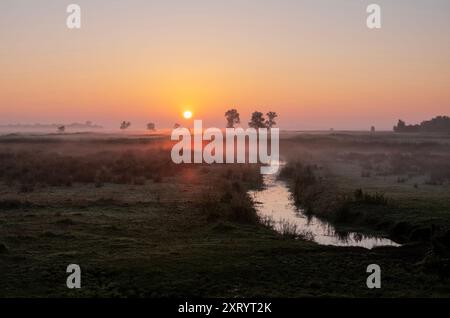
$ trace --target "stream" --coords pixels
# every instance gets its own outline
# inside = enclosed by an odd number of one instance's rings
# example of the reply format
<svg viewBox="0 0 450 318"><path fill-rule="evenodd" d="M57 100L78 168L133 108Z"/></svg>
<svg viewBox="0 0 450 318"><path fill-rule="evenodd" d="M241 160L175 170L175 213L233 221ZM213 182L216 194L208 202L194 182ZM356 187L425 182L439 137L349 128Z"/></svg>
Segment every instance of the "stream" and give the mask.
<svg viewBox="0 0 450 318"><path fill-rule="evenodd" d="M284 232L287 226L297 233L305 235L320 245L347 246L356 246L371 249L378 246L392 246L396 247L401 246L390 239L374 236L369 236L361 233L353 232L348 232L344 233L336 231L335 227L330 223L319 219L313 216L307 216L302 209L296 207L286 181L278 180L277 175L264 175L264 186L262 190L253 190L248 193L253 199L256 205L256 209L259 216L265 218L270 218L274 223L274 229L280 232Z"/></svg>

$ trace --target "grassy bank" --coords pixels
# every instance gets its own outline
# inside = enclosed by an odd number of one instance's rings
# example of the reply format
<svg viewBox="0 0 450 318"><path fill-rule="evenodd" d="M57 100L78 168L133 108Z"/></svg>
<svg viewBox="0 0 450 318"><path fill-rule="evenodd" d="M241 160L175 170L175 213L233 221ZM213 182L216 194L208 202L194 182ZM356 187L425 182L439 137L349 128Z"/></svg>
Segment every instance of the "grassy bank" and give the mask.
<svg viewBox="0 0 450 318"><path fill-rule="evenodd" d="M372 192L357 188L352 191L349 187L345 188L341 187L336 177L331 176L325 168L314 165L306 165L299 162L290 162L282 170L279 177L288 181L296 204L305 210L306 214L312 214L333 223L342 231L354 230L371 234L384 234L403 243L421 243L426 249L426 255L434 255L439 261L441 270L447 271L450 248L450 219L447 213L439 213L439 209L444 202L440 199L433 201L428 198L412 207L408 199L402 202L398 198L394 199L382 192ZM427 209L423 210L425 205Z"/></svg>

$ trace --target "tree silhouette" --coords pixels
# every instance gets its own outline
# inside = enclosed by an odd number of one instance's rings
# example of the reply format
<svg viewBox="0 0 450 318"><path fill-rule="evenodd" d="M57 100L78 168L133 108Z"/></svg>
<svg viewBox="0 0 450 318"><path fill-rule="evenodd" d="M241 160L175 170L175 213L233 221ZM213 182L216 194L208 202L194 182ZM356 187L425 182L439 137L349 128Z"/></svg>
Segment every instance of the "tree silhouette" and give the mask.
<svg viewBox="0 0 450 318"><path fill-rule="evenodd" d="M149 123L146 125L147 129L147 130L154 131L155 131L155 124L153 123Z"/></svg>
<svg viewBox="0 0 450 318"><path fill-rule="evenodd" d="M257 129L260 128L264 128L266 127L264 118L263 113L256 111L252 113L251 121L248 124L249 127Z"/></svg>
<svg viewBox="0 0 450 318"><path fill-rule="evenodd" d="M240 124L240 116L236 109L229 109L225 114L225 115L227 122L227 128L235 128L233 127L237 124Z"/></svg>
<svg viewBox="0 0 450 318"><path fill-rule="evenodd" d="M278 116L276 112L273 112L271 111L266 114L267 118L267 120L265 122L265 126L270 129L271 128L276 125L275 118L279 117Z"/></svg>
<svg viewBox="0 0 450 318"><path fill-rule="evenodd" d="M394 131L396 132L403 131L406 126L405 122L401 120L398 120L398 122L397 126L394 126Z"/></svg>
<svg viewBox="0 0 450 318"><path fill-rule="evenodd" d="M128 128L132 125L131 124L130 122L123 121L120 126L120 129L123 130L127 129Z"/></svg>
<svg viewBox="0 0 450 318"><path fill-rule="evenodd" d="M423 121L419 124L410 125L406 125L404 121L399 120L397 126L394 126L394 132L404 132L408 133L419 132L425 132L446 133L450 133L450 117L446 116L438 116L430 120Z"/></svg>

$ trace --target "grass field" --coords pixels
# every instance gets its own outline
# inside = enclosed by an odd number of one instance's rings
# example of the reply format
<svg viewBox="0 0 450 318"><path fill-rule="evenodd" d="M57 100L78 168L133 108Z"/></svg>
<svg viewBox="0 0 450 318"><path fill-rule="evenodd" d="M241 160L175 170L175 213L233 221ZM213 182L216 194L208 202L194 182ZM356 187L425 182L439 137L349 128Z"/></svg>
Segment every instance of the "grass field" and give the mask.
<svg viewBox="0 0 450 318"><path fill-rule="evenodd" d="M436 254L430 237L412 237L412 229L403 237L405 245L400 248L385 247L373 249L330 247L285 237L260 223L246 190L262 185L258 167L237 165L199 165L175 166L170 161L166 137L124 136L25 136L0 137L0 297L158 297L181 296L244 297L272 296L277 297L327 296L362 297L449 297L448 258ZM408 138L382 134L378 137L357 134L331 135L292 134L282 139L282 155L290 162L300 161L317 166L314 171L320 178L321 186L332 184L332 191L323 192L328 195L352 193L359 188L368 193L382 192L390 200L388 205L353 203L352 212L357 208L376 216L376 227L357 219L339 225L389 234L401 221L415 230L436 224L444 231L450 219L450 201L448 180L442 172L437 180L425 162L416 172L390 170L389 153L407 153L426 149L443 160L436 160L441 171L448 165L449 141L444 137L416 137L413 146ZM80 264L82 271L82 289L72 291L66 287L66 266L73 263ZM367 266L374 263L382 267L382 289L371 290L366 287ZM354 161L355 153L378 158L375 154L384 153L389 155L368 169L364 160ZM321 216L333 220L333 209L330 214ZM400 175L408 180L399 180Z"/></svg>

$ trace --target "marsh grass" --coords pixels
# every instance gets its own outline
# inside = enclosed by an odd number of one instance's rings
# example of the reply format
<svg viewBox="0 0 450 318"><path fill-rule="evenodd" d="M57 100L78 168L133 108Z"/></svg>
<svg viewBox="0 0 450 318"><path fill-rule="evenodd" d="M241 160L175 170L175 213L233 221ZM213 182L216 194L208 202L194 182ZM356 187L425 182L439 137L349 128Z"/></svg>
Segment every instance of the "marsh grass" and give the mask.
<svg viewBox="0 0 450 318"><path fill-rule="evenodd" d="M328 176L314 166L304 164L299 162L287 164L280 175L289 181L292 194L296 204L304 208L305 212L334 223L338 228L341 224L347 226L352 225L354 230L371 233L372 231L393 237L402 242L409 241L415 241L428 242L432 236L430 228L440 223L424 222L419 219L405 218L407 211L395 200L386 196L384 192L371 192L358 188L351 192L340 189L334 178ZM446 248L450 250L450 243Z"/></svg>
<svg viewBox="0 0 450 318"><path fill-rule="evenodd" d="M284 238L289 239L297 239L305 241L314 241L314 236L312 232L300 229L297 224L286 219L281 219L277 221L272 216L264 215L259 216L259 221L263 226L272 230L276 232Z"/></svg>
<svg viewBox="0 0 450 318"><path fill-rule="evenodd" d="M259 221L252 199L247 193L248 185L240 181L227 181L224 179L222 184L216 185L216 192L219 187L221 195L211 195L212 191L205 192L200 203L200 207L207 219L211 222L223 219L234 222L253 224L257 224Z"/></svg>
<svg viewBox="0 0 450 318"><path fill-rule="evenodd" d="M140 137L102 138L81 141L47 140L40 138L14 136L3 142L0 137L0 153L9 158L0 158L0 190L0 249L7 250L0 255L0 297L155 297L159 298L220 297L374 297L374 292L365 287L366 264L380 264L387 269L388 281L376 295L382 297L447 297L450 284L448 275L438 276L434 270L444 262L432 260L429 270L419 263L431 244L445 248L446 240L441 233L426 244L411 244L398 249L382 248L368 252L359 248L343 248L322 246L292 238L293 226L285 225L287 237L261 225L272 221L260 221L246 192L261 185L258 167L244 165L174 166L167 160L168 150ZM417 229L417 224L442 221L448 216L444 195L418 197L414 191L415 205L419 204L419 213L412 215L413 209L393 210L388 206L353 201L348 206L349 213L362 213L388 222L401 220L405 223L397 228L408 233ZM321 163L316 168L314 160L311 166L316 182L305 182L302 188L318 201L310 206L314 212L330 211L337 206L336 192L342 190L342 183L330 181ZM282 149L293 149L305 140L313 150L322 151L324 145L330 153L342 145L371 146L383 143L376 135L372 137L338 134L334 136L309 136L282 141ZM78 262L82 268L82 290L66 289L66 266ZM34 178L35 189L29 193L17 193L21 183ZM351 197L356 188L372 194L376 192L360 186L351 178L347 195ZM143 170L146 185L133 185ZM96 176L104 185L98 189L94 185ZM67 175L72 175L72 186L66 186ZM363 181L373 182L374 176ZM433 193L440 188L433 186ZM333 162L335 157L327 154Z"/></svg>
<svg viewBox="0 0 450 318"><path fill-rule="evenodd" d="M58 186L71 186L75 183L94 184L98 187L102 187L106 183L144 185L147 179L160 183L163 177L173 176L179 173L183 168L172 163L166 152L162 152L146 150L127 150L101 151L94 153L72 155L40 151L31 153L25 150L18 150L14 152L0 151L0 180L10 186L19 185L19 191L23 193L32 192L37 185Z"/></svg>
<svg viewBox="0 0 450 318"><path fill-rule="evenodd" d="M290 221L285 219L280 219L277 223L276 229L283 237L287 238L296 239L300 239L306 241L314 241L314 236L312 232L304 230L299 229L298 225L293 222Z"/></svg>

